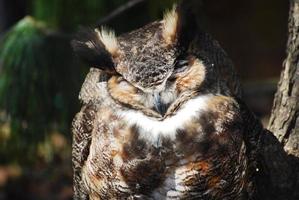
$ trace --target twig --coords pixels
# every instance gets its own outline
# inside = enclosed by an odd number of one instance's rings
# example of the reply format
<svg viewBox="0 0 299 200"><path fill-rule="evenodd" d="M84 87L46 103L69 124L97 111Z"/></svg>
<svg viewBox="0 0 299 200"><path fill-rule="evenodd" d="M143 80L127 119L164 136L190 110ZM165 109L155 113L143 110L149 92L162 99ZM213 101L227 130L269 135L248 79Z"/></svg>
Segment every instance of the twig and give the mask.
<svg viewBox="0 0 299 200"><path fill-rule="evenodd" d="M148 0L132 0L123 5L119 7L109 14L101 19L97 22L97 25L100 26L104 24L105 24L113 19L118 16L122 14L133 7L137 5L146 1Z"/></svg>

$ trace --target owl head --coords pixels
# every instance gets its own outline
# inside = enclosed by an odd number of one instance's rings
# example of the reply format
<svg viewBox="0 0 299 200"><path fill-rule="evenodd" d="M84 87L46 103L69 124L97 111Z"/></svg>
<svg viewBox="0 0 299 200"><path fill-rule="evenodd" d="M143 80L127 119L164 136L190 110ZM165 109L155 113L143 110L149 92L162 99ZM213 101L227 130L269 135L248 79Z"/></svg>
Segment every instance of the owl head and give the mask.
<svg viewBox="0 0 299 200"><path fill-rule="evenodd" d="M100 69L111 76L109 83L109 91L114 98L121 102L134 108L146 110L146 112L159 117L164 116L177 99L182 100L181 96L192 96L191 94L198 92L206 79L207 71L205 64L200 60L196 54L196 39L199 29L190 8L182 5L172 7L173 9L165 13L163 20L154 22L134 31L116 37L114 32L105 28L86 31L75 40L71 44L78 55L92 66Z"/></svg>

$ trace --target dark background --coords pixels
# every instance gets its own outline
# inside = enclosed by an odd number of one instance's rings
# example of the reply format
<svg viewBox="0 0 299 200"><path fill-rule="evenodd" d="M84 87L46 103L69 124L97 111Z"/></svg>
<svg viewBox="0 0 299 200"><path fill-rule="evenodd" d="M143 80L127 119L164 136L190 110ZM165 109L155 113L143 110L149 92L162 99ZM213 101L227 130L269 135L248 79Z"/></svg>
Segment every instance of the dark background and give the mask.
<svg viewBox="0 0 299 200"><path fill-rule="evenodd" d="M80 25L93 26L119 6L126 4L127 0L0 0L0 200L5 199L72 199L71 140L70 125L73 117L80 107L77 97L81 86L88 71L88 67L79 62L70 49L69 42ZM200 15L203 27L217 39L233 60L244 87L244 97L248 104L263 121L266 127L273 99L285 55L285 48L287 37L288 7L288 1L282 0L253 0L249 1L229 0L224 1L214 0L204 0ZM129 31L157 19L161 19L166 8L171 8L175 0L150 0L139 4L106 23L115 30L118 34Z"/></svg>

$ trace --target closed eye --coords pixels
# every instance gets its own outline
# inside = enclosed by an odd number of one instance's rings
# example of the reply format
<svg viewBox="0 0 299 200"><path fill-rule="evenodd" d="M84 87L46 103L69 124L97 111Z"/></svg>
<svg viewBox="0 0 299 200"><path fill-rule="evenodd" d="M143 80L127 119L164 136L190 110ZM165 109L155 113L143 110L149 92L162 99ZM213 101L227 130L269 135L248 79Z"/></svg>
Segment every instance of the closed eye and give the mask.
<svg viewBox="0 0 299 200"><path fill-rule="evenodd" d="M189 61L187 60L177 60L174 67L174 73L180 73L186 70L189 66Z"/></svg>
<svg viewBox="0 0 299 200"><path fill-rule="evenodd" d="M177 59L174 64L174 69L172 74L169 78L168 80L171 81L175 81L176 79L177 74L179 74L185 71L189 68L189 61L184 59Z"/></svg>

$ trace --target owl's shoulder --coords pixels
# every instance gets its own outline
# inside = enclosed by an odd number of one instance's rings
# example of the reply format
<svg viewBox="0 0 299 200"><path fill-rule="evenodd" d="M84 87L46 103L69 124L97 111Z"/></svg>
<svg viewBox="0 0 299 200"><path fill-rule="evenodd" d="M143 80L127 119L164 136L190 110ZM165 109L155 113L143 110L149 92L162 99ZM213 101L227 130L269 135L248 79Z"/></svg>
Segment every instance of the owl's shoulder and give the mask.
<svg viewBox="0 0 299 200"><path fill-rule="evenodd" d="M107 81L109 80L110 76L106 73L99 69L95 68L91 68L87 76L86 77L79 94L79 98L83 105L90 104L98 104L105 103L110 100L107 88Z"/></svg>

